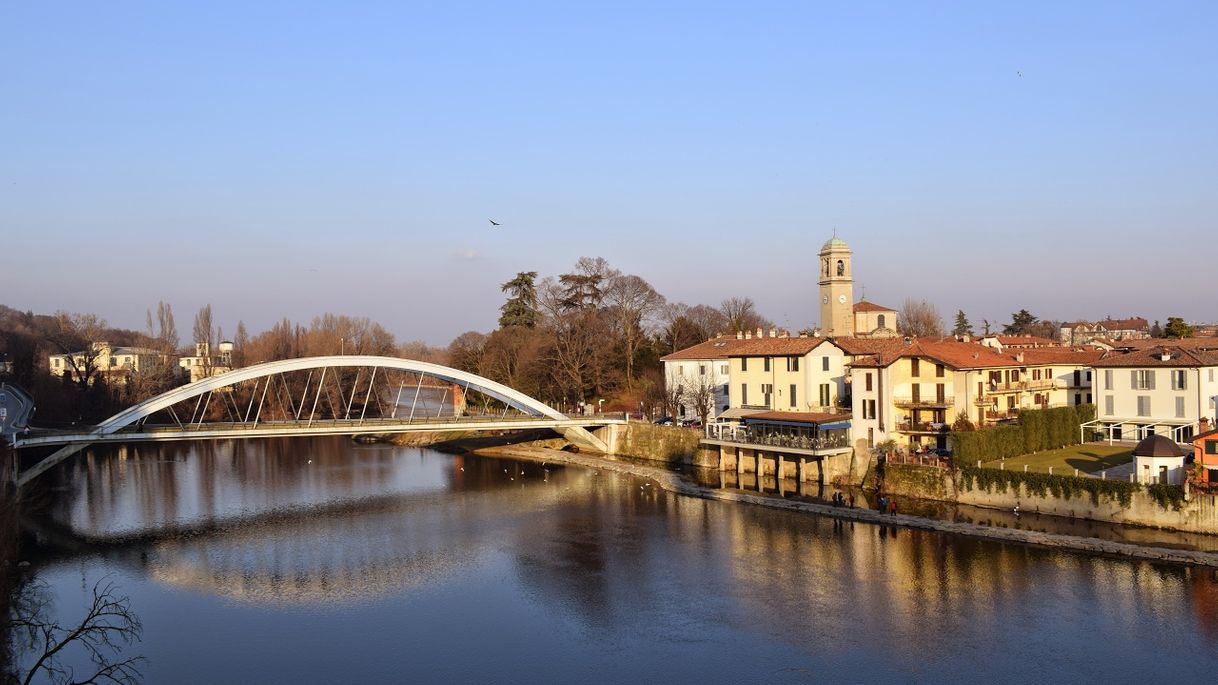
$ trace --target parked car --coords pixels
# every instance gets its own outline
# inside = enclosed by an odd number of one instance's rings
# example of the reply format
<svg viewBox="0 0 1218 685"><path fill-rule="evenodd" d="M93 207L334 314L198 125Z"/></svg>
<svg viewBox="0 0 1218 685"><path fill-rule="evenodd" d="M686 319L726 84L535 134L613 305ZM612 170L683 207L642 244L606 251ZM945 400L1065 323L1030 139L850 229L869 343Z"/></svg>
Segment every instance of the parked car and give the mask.
<svg viewBox="0 0 1218 685"><path fill-rule="evenodd" d="M686 419L681 421L681 426L689 428L701 428L702 424L701 420L696 418L691 419Z"/></svg>
<svg viewBox="0 0 1218 685"><path fill-rule="evenodd" d="M661 416L654 419L653 423L657 425L672 425L673 421L672 417L666 416Z"/></svg>

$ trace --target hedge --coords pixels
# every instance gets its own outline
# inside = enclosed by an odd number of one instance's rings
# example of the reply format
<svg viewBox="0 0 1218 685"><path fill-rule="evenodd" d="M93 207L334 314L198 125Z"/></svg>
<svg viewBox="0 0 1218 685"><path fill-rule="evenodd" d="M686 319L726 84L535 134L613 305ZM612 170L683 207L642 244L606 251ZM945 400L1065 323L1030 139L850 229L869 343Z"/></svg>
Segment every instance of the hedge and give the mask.
<svg viewBox="0 0 1218 685"><path fill-rule="evenodd" d="M1085 493L1089 494L1093 504L1098 504L1101 497L1118 502L1121 506L1129 507L1133 494L1141 488L1141 484L1120 480L1110 480L1082 477L1052 475L1040 473L980 468L966 466L959 469L961 489L1005 492L1013 490L1017 494L1021 485L1029 495L1043 497L1050 494L1058 498L1069 498ZM1166 510L1165 501L1174 501L1171 493L1165 492L1161 495L1152 494ZM1180 502L1184 498L1180 490Z"/></svg>
<svg viewBox="0 0 1218 685"><path fill-rule="evenodd" d="M992 427L970 432L952 432L949 437L952 450L958 460L992 460L1074 445L1080 442L1079 426L1084 422L1093 420L1095 413L1095 405L1078 405L1039 409L1021 410L1017 424Z"/></svg>

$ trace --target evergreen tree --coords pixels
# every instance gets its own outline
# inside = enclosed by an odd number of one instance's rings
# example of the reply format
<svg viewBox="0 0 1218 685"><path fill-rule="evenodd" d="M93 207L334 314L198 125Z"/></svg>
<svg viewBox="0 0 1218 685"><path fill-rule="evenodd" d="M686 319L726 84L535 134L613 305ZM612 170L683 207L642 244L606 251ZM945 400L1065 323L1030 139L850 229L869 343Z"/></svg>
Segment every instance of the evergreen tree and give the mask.
<svg viewBox="0 0 1218 685"><path fill-rule="evenodd" d="M1159 338L1163 337L1163 330L1160 325L1160 321L1156 320L1151 328L1150 333L1151 338Z"/></svg>
<svg viewBox="0 0 1218 685"><path fill-rule="evenodd" d="M1003 331L1005 335L1027 335L1031 334L1031 327L1039 321L1039 318L1033 315L1025 309L1021 309L1019 312L1012 314L1012 322L1004 326Z"/></svg>
<svg viewBox="0 0 1218 685"><path fill-rule="evenodd" d="M1167 324L1164 328L1164 337L1179 338L1191 337L1194 332L1193 327L1189 325L1180 317L1168 317Z"/></svg>
<svg viewBox="0 0 1218 685"><path fill-rule="evenodd" d="M538 274L534 271L517 273L516 277L501 285L501 291L507 293L511 296L501 307L500 328L505 328L513 326L523 326L532 329L536 324L538 315L537 304L537 295L535 280Z"/></svg>
<svg viewBox="0 0 1218 685"><path fill-rule="evenodd" d="M971 336L975 335L974 331L963 310L958 310L955 320L955 324L952 333L956 337L964 336Z"/></svg>

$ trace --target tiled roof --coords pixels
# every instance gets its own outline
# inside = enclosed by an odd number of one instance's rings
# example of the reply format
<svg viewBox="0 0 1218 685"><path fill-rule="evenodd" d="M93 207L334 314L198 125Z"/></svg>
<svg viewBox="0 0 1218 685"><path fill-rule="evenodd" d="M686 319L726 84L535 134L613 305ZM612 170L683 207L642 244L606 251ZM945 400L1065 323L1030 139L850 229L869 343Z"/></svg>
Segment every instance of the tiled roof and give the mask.
<svg viewBox="0 0 1218 685"><path fill-rule="evenodd" d="M994 337L1004 346L1020 346L1049 347L1059 346L1060 342L1053 340L1037 336L1027 335L998 335Z"/></svg>
<svg viewBox="0 0 1218 685"><path fill-rule="evenodd" d="M1030 366L1051 365L1075 365L1086 366L1092 364L1103 356L1104 351L1093 347L1079 348L1051 347L1020 350L1025 363Z"/></svg>
<svg viewBox="0 0 1218 685"><path fill-rule="evenodd" d="M1205 351L1218 351L1218 339L1211 337L1197 338L1153 338L1113 341L1108 341L1110 345L1122 350L1141 350L1161 348L1186 349Z"/></svg>
<svg viewBox="0 0 1218 685"><path fill-rule="evenodd" d="M766 356L803 355L808 353L828 339L821 337L767 337L736 341L743 344L735 346L728 352L728 356Z"/></svg>
<svg viewBox="0 0 1218 685"><path fill-rule="evenodd" d="M1175 348L1156 348L1136 350L1127 352L1115 351L1108 352L1092 364L1096 367L1147 368L1157 367L1184 368L1218 366L1218 353L1213 352ZM1164 352L1168 358L1164 360Z"/></svg>
<svg viewBox="0 0 1218 685"><path fill-rule="evenodd" d="M883 343L868 351L861 346L855 348L857 357L851 366L880 367L889 366L899 358L924 357L944 364L955 369L1018 367L1024 365L1011 354L1001 354L991 348L974 343L961 342L953 338L935 339L915 339L907 343L901 339L890 339L872 342Z"/></svg>
<svg viewBox="0 0 1218 685"><path fill-rule="evenodd" d="M786 412L772 411L747 415L744 420L779 421L785 421L815 424L819 425L851 420L852 416L850 413L835 414L823 413L795 412Z"/></svg>
<svg viewBox="0 0 1218 685"><path fill-rule="evenodd" d="M735 336L721 335L709 340L661 357L661 361L672 361L710 359L726 359L730 350L745 342L752 342L737 338Z"/></svg>
<svg viewBox="0 0 1218 685"><path fill-rule="evenodd" d="M1146 319L1142 318L1131 318L1129 319L1108 319L1096 322L1109 331L1122 330L1148 330L1148 323Z"/></svg>
<svg viewBox="0 0 1218 685"><path fill-rule="evenodd" d="M860 312L895 312L894 309L863 300L861 300L853 305L853 311L857 313Z"/></svg>

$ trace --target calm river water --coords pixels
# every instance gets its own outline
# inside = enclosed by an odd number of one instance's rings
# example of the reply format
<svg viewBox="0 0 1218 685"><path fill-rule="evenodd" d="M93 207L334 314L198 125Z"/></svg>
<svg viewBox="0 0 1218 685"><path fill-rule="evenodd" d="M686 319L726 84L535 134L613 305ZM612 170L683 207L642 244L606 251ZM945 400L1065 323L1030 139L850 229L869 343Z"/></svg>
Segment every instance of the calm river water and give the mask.
<svg viewBox="0 0 1218 685"><path fill-rule="evenodd" d="M130 598L130 607L143 623L143 640L122 653L144 655L147 683L296 683L441 682L484 683L757 682L877 683L1210 682L1218 671L1218 582L1213 571L1100 558L833 520L675 496L633 479L579 467L552 467L326 439L101 449L55 475L51 512L27 524L28 577L46 584L54 615L67 624L80 615L95 581L108 577ZM85 655L73 652L66 661L86 673Z"/></svg>

